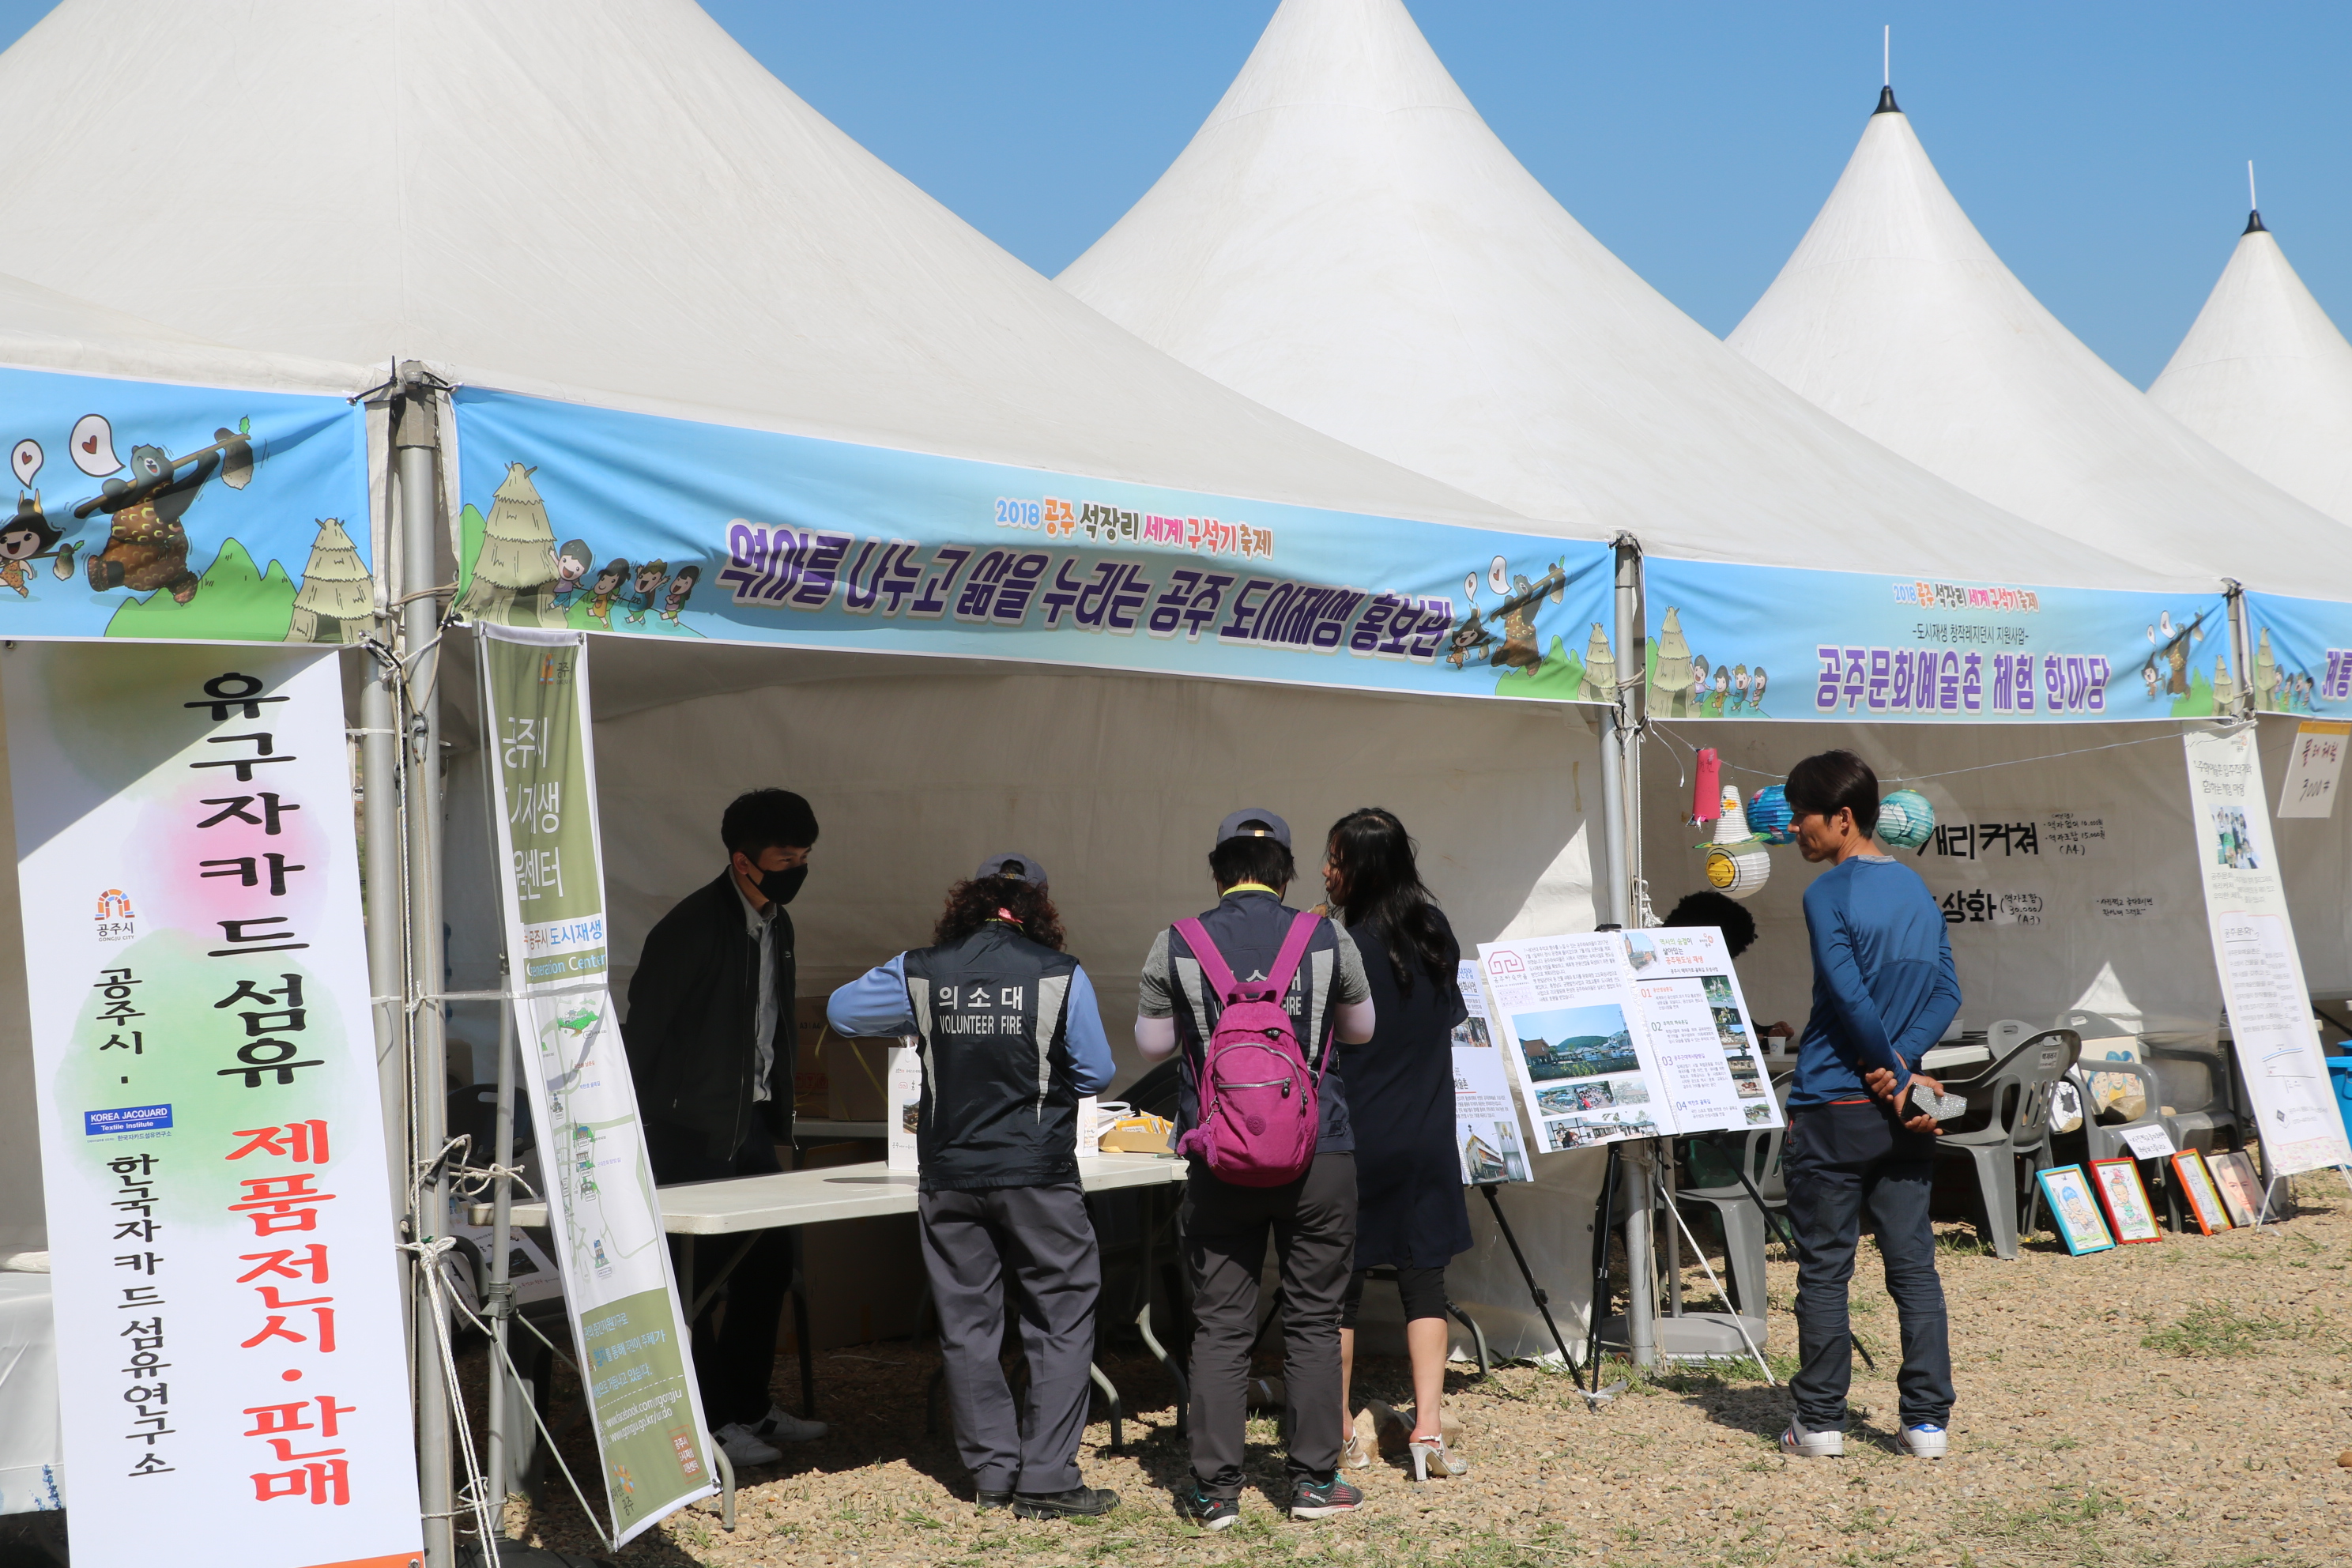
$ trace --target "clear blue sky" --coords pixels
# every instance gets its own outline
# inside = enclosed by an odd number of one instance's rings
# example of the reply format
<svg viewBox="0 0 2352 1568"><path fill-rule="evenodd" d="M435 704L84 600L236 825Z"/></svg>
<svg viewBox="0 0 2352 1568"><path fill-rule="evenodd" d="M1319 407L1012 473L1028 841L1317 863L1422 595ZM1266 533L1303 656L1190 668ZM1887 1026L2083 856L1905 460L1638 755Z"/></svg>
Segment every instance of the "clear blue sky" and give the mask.
<svg viewBox="0 0 2352 1568"><path fill-rule="evenodd" d="M1580 221L1659 289L1717 334L1729 331L1769 281L1833 184L1876 98L1882 23L1895 25L1895 85L1933 158L1987 238L2046 305L2123 374L2143 385L2159 370L2201 303L2244 220L2244 161L2257 161L2266 220L2322 304L2345 326L2352 314L2352 7L2343 4L1994 3L1593 4L1581 0L1419 0L1411 7L1437 50L1497 133ZM893 166L1033 267L1055 273L1123 213L1178 153L1247 56L1276 0L704 0L710 12L790 87ZM0 43L49 8L40 0L0 0Z"/></svg>

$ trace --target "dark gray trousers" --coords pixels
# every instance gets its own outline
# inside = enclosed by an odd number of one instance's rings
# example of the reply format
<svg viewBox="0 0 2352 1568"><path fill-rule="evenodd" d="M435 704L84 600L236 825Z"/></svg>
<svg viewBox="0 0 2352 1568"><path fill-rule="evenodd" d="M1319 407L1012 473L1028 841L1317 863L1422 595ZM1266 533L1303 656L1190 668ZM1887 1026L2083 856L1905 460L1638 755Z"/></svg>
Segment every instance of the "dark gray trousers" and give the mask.
<svg viewBox="0 0 2352 1568"><path fill-rule="evenodd" d="M1833 1104L1793 1112L1784 1147L1784 1180L1799 1263L1796 1299L1801 1364L1790 1384L1799 1421L1807 1431L1843 1431L1852 1361L1848 1292L1865 1214L1875 1233L1884 1264L1885 1289L1896 1303L1903 1363L1897 1378L1901 1423L1946 1425L1954 1398L1946 1302L1937 1271L1928 1208L1934 1165L1934 1138L1905 1131L1876 1104Z"/></svg>
<svg viewBox="0 0 2352 1568"><path fill-rule="evenodd" d="M1211 1497L1236 1498L1243 1485L1249 1352L1257 1331L1259 1286L1269 1235L1275 1244L1284 1302L1285 1373L1292 1426L1287 1467L1293 1480L1328 1481L1337 1469L1342 1441L1339 1317L1352 1266L1358 1210L1354 1154L1319 1153L1301 1179L1280 1187L1253 1188L1223 1184L1195 1162L1189 1175L1181 1212L1182 1231L1194 1291L1192 1308L1197 1325L1192 1361L1192 1466L1200 1489Z"/></svg>
<svg viewBox="0 0 2352 1568"><path fill-rule="evenodd" d="M1054 1494L1080 1485L1076 1457L1087 1415L1100 1271L1098 1249L1080 1187L1074 1184L924 1193L919 1198L923 1257L937 1309L947 1394L961 1456L979 1489ZM1017 1410L1000 1361L1009 1275L1030 1375L1024 1405Z"/></svg>

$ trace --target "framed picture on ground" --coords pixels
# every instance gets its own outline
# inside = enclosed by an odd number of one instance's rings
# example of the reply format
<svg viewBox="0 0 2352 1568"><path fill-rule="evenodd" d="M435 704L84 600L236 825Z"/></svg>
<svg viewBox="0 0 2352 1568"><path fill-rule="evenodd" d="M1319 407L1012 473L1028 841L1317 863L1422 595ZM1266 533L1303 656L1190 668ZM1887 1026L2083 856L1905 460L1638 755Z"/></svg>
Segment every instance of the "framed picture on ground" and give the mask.
<svg viewBox="0 0 2352 1568"><path fill-rule="evenodd" d="M2200 1153L2193 1149L2174 1155L2171 1162L2183 1195L2188 1201L2192 1215L2203 1234L2210 1236L2233 1228L2233 1223Z"/></svg>
<svg viewBox="0 0 2352 1568"><path fill-rule="evenodd" d="M2041 1171L2037 1176L2055 1229L2074 1257L2111 1248L2116 1244L2101 1212L2099 1199L2095 1195L2092 1182L2079 1164Z"/></svg>
<svg viewBox="0 0 2352 1568"><path fill-rule="evenodd" d="M2248 1153L2242 1151L2215 1154L2208 1159L2208 1168L2233 1222L2240 1226L2253 1226L2262 1215L2263 1197L2262 1185Z"/></svg>
<svg viewBox="0 0 2352 1568"><path fill-rule="evenodd" d="M2121 1157L2091 1163L2092 1178L2116 1240L2120 1244L2156 1242L2161 1236L2135 1159Z"/></svg>

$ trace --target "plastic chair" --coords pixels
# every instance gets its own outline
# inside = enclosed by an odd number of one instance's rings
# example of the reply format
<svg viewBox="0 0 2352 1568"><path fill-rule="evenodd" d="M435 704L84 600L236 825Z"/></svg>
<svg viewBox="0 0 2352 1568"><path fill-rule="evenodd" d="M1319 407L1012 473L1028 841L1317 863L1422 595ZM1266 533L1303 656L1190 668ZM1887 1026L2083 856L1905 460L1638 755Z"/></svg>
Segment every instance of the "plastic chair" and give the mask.
<svg viewBox="0 0 2352 1568"><path fill-rule="evenodd" d="M1675 1197L1709 1204L1714 1209L1724 1235L1735 1308L1743 1314L1762 1317L1766 1302L1765 1248L1771 1236L1770 1220L1736 1179L1725 1184L1677 1189ZM1780 1161L1786 1128L1754 1129L1741 1135L1738 1157L1767 1206L1785 1209L1786 1194ZM1719 1143L1694 1139L1694 1151L1704 1146L1727 1163L1731 1152ZM1693 1175L1699 1173L1699 1162L1693 1160Z"/></svg>
<svg viewBox="0 0 2352 1568"><path fill-rule="evenodd" d="M1966 1156L1973 1161L1996 1257L2013 1259L2018 1249L2020 1188L2016 1162L2021 1155L2029 1158L2036 1173L2050 1163L2049 1119L2052 1096L2057 1081L2074 1067L2080 1051L2080 1036L2072 1029L2051 1029L2032 1036L1971 1079L1945 1079L1947 1089L1968 1097L1970 1111L1937 1141L1937 1152ZM1987 1119L1981 1125L1970 1126L1980 1110ZM2032 1205L2038 1209L2038 1186Z"/></svg>

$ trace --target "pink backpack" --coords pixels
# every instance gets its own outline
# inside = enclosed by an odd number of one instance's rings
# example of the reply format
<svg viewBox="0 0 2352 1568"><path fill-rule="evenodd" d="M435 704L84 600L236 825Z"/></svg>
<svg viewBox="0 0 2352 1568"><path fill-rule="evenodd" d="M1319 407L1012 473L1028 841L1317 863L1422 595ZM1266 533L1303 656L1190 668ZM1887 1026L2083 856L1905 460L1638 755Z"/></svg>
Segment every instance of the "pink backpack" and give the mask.
<svg viewBox="0 0 2352 1568"><path fill-rule="evenodd" d="M1179 1142L1178 1154L1202 1157L1216 1178L1243 1187L1274 1187L1299 1179L1312 1161L1319 1131L1318 1072L1310 1071L1284 1000L1321 917L1305 911L1297 912L1265 980L1241 983L1197 919L1175 923L1221 1001L1221 1011L1204 1050L1198 1089L1200 1123Z"/></svg>

